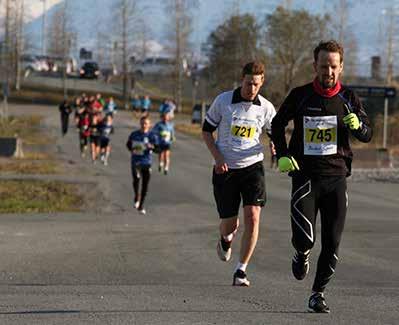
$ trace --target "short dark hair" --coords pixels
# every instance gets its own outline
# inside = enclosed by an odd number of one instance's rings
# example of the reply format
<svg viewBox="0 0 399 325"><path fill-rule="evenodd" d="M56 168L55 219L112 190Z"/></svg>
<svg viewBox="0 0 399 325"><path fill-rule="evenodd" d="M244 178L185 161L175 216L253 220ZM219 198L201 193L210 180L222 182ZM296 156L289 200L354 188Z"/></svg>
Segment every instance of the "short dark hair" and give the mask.
<svg viewBox="0 0 399 325"><path fill-rule="evenodd" d="M265 68L264 64L259 61L253 61L246 64L245 65L242 70L242 77L245 77L245 75L261 75L265 73Z"/></svg>
<svg viewBox="0 0 399 325"><path fill-rule="evenodd" d="M319 52L323 50L329 52L339 53L340 55L340 63L344 62L343 61L344 55L344 50L342 45L336 41L334 40L331 40L327 41L321 41L316 48L315 48L313 53L315 62L317 62Z"/></svg>
<svg viewBox="0 0 399 325"><path fill-rule="evenodd" d="M140 118L140 122L142 122L146 120L150 121L151 123L150 117L147 115L145 115Z"/></svg>

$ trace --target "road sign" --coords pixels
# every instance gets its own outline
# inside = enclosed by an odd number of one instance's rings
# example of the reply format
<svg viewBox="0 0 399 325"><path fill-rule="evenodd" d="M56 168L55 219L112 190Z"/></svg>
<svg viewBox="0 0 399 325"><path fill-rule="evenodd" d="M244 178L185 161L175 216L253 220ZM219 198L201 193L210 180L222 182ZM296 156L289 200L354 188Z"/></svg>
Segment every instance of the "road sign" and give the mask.
<svg viewBox="0 0 399 325"><path fill-rule="evenodd" d="M349 85L347 87L356 92L358 96L363 97L377 97L392 98L396 97L396 88L390 87L381 87L365 86L361 86Z"/></svg>

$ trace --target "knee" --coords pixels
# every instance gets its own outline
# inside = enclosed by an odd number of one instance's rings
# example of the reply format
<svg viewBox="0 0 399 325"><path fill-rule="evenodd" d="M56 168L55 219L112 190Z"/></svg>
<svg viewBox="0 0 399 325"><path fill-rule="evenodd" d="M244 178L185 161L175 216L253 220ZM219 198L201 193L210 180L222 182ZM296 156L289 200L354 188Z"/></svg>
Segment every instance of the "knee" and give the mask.
<svg viewBox="0 0 399 325"><path fill-rule="evenodd" d="M254 228L258 227L260 218L260 214L257 208L256 206L255 209L251 208L246 211L245 210L244 217L246 227L253 228Z"/></svg>

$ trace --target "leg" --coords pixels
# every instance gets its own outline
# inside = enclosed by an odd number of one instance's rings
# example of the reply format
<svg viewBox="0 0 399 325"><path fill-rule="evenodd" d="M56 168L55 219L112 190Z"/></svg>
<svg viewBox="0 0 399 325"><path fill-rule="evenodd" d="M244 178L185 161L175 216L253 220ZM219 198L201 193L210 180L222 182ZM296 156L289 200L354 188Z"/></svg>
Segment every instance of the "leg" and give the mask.
<svg viewBox="0 0 399 325"><path fill-rule="evenodd" d="M231 246L234 236L237 231L239 225L238 216L239 208L241 200L239 190L235 183L234 172L230 171L222 174L216 174L213 170L213 177L212 179L214 191L214 195L219 215L221 220L219 228L220 230L220 239L217 245L217 251L219 258L223 261L229 261L231 257Z"/></svg>
<svg viewBox="0 0 399 325"><path fill-rule="evenodd" d="M315 292L323 292L331 278L333 277L338 259L338 250L345 222L347 206L346 180L344 176L339 178L333 177L328 186L332 188L328 193L321 198L320 202L321 224L321 251L318 262L316 275L312 290Z"/></svg>
<svg viewBox="0 0 399 325"><path fill-rule="evenodd" d="M131 169L133 181L134 199L134 203L136 208L138 208L140 199L139 194L140 176L140 172L137 166L133 165L132 164Z"/></svg>
<svg viewBox="0 0 399 325"><path fill-rule="evenodd" d="M91 149L91 153L93 163L96 159L96 145L94 139L90 139L91 143L90 142Z"/></svg>
<svg viewBox="0 0 399 325"><path fill-rule="evenodd" d="M233 277L233 285L246 286L251 285L247 278L246 269L253 254L257 243L259 230L259 225L261 209L264 205L266 201L266 193L263 163L257 163L240 171L239 182L240 193L243 199L244 221L244 232L242 237L240 255L240 259Z"/></svg>
<svg viewBox="0 0 399 325"><path fill-rule="evenodd" d="M170 161L170 150L165 150L164 153L164 163L165 169L164 167L165 174L167 174L169 169Z"/></svg>
<svg viewBox="0 0 399 325"><path fill-rule="evenodd" d="M305 176L301 175L294 175L292 178L291 214L292 239L292 243L295 249L299 252L304 253L310 250L314 246L315 240L315 224L317 212L316 195L317 191L314 187L315 183Z"/></svg>
<svg viewBox="0 0 399 325"><path fill-rule="evenodd" d="M150 179L151 174L149 165L145 167L142 167L141 171L142 179L142 185L140 199L139 210L143 210L144 202L148 191L148 187Z"/></svg>
<svg viewBox="0 0 399 325"><path fill-rule="evenodd" d="M219 225L220 234L224 237L225 237L226 241L231 241L233 236L232 236L238 229L239 225L239 221L238 216L234 216L234 217L225 218L221 219L220 226ZM226 237L229 237L230 235L231 239Z"/></svg>
<svg viewBox="0 0 399 325"><path fill-rule="evenodd" d="M309 271L309 254L314 245L316 236L315 231L315 226L317 211L317 200L316 193L318 193L318 183L300 174L296 174L292 179L291 215L292 239L292 243L296 251L292 260L292 273L297 280L303 280Z"/></svg>
<svg viewBox="0 0 399 325"><path fill-rule="evenodd" d="M248 264L253 253L257 242L258 237L260 216L261 208L260 206L244 206L244 232L242 237L240 257L240 263L244 264Z"/></svg>
<svg viewBox="0 0 399 325"><path fill-rule="evenodd" d="M158 156L159 168L158 167L159 172L162 172L164 167L164 163L163 158L164 160L163 156L164 156L162 149L161 150Z"/></svg>

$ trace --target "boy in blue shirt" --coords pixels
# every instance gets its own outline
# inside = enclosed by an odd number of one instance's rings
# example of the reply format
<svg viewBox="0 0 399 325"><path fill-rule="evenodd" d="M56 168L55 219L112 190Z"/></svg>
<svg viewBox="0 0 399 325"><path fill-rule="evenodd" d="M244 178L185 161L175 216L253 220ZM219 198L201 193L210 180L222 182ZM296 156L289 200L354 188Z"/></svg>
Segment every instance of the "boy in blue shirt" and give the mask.
<svg viewBox="0 0 399 325"><path fill-rule="evenodd" d="M156 134L158 141L159 163L159 172L163 171L166 176L169 170L170 160L170 152L171 146L175 139L174 125L170 121L170 112L166 112L161 115L161 121L156 124L153 129L154 134Z"/></svg>
<svg viewBox="0 0 399 325"><path fill-rule="evenodd" d="M143 116L140 120L140 129L131 133L126 144L127 148L131 153L131 168L133 180L134 198L134 206L141 214L145 214L147 212L144 208L144 202L148 189L148 185L150 180L152 159L152 150L156 142L156 136L150 131L151 123L149 117ZM140 180L141 178L141 190L139 192Z"/></svg>

